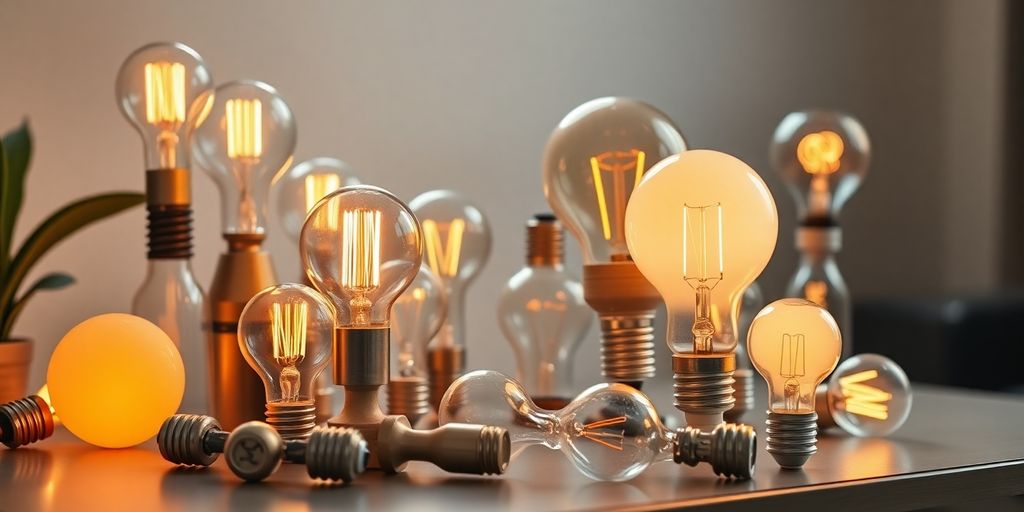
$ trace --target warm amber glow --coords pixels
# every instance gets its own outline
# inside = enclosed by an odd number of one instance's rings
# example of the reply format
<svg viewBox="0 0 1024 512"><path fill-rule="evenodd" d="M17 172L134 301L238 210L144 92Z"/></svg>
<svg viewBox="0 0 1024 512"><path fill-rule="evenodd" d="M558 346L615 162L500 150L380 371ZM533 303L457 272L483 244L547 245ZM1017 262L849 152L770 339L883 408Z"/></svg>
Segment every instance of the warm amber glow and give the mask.
<svg viewBox="0 0 1024 512"><path fill-rule="evenodd" d="M231 99L226 102L227 153L230 159L258 159L262 154L262 141L263 137L262 122L262 102L258 99Z"/></svg>
<svg viewBox="0 0 1024 512"><path fill-rule="evenodd" d="M448 225L446 240L442 241L442 227L436 221L429 219L423 221L422 225L426 248L428 264L433 271L440 276L455 276L458 271L464 233L466 224L464 219L459 218L452 221Z"/></svg>
<svg viewBox="0 0 1024 512"><path fill-rule="evenodd" d="M797 145L797 157L805 172L812 174L831 174L839 169L844 151L844 143L842 137L833 131L826 130L805 135Z"/></svg>
<svg viewBox="0 0 1024 512"><path fill-rule="evenodd" d="M840 387L845 398L845 410L850 413L873 418L879 420L888 420L888 408L887 403L893 398L892 394L865 383L878 377L878 370L866 370L839 378Z"/></svg>
<svg viewBox="0 0 1024 512"><path fill-rule="evenodd" d="M702 285L712 289L723 278L724 268L724 258L722 228L722 208L720 202L712 205L702 206L683 205L683 253L682 264L684 281L695 289Z"/></svg>
<svg viewBox="0 0 1024 512"><path fill-rule="evenodd" d="M315 205L325 196L341 187L341 176L332 174L307 175L304 180L306 213L312 210ZM336 216L330 216L329 221L333 220L336 227Z"/></svg>
<svg viewBox="0 0 1024 512"><path fill-rule="evenodd" d="M806 299L817 304L822 307L828 308L827 296L828 292L828 284L823 281L813 280L806 283L804 290Z"/></svg>
<svg viewBox="0 0 1024 512"><path fill-rule="evenodd" d="M48 385L44 384L35 394L44 400L50 410L54 425L60 425L61 422L55 410L51 404L51 401L49 392Z"/></svg>
<svg viewBox="0 0 1024 512"><path fill-rule="evenodd" d="M273 343L273 355L278 364L285 366L298 364L305 356L308 307L306 303L289 303L281 304L275 302L272 306L272 317L271 324Z"/></svg>
<svg viewBox="0 0 1024 512"><path fill-rule="evenodd" d="M158 62L147 63L144 68L146 113L146 121L151 124L158 125L164 124L173 126L184 122L186 115L185 74L185 68L182 63Z"/></svg>
<svg viewBox="0 0 1024 512"><path fill-rule="evenodd" d="M602 172L611 173L613 194L612 203L617 224L622 226L629 193L639 185L643 176L645 161L645 152L634 149L627 151L609 151L590 158L590 162L596 197L601 217L603 235L606 240L612 240L613 236L605 187L602 177ZM630 189L626 191L626 173L630 171L634 171L634 179ZM620 227L615 234L616 239L623 239Z"/></svg>
<svg viewBox="0 0 1024 512"><path fill-rule="evenodd" d="M345 210L342 216L341 281L340 285L344 288L364 292L374 289L380 285L381 225L381 211L361 208Z"/></svg>
<svg viewBox="0 0 1024 512"><path fill-rule="evenodd" d="M623 451L624 432L624 428L608 429L616 425L624 424L628 419L624 416L618 416L601 420L590 422L582 425L579 432L579 436L599 444L613 450L619 451Z"/></svg>

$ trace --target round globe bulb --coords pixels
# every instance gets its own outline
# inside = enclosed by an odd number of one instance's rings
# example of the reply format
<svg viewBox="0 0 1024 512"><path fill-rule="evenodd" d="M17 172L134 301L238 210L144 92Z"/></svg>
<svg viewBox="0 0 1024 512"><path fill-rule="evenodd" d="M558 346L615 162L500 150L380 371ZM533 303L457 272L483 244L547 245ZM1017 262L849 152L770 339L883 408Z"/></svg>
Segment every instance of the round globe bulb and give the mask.
<svg viewBox="0 0 1024 512"><path fill-rule="evenodd" d="M913 398L909 379L901 367L889 358L876 354L859 354L848 359L838 366L829 380L827 395L828 407L835 423L848 433L861 437L886 436L896 431L904 424L910 413Z"/></svg>
<svg viewBox="0 0 1024 512"><path fill-rule="evenodd" d="M109 448L119 448L137 445L155 436L162 422L178 410L184 391L185 377L181 356L171 339L158 327L145 319L128 314L112 313L93 317L77 325L64 336L54 350L48 367L47 380L53 408L58 411L64 424L75 436L93 445Z"/></svg>

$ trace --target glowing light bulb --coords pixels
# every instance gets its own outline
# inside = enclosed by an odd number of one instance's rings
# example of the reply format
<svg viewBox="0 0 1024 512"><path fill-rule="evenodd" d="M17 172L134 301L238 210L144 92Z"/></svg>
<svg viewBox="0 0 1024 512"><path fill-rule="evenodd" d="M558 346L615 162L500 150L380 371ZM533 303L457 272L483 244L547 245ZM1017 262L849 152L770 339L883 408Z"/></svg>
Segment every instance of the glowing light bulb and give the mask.
<svg viewBox="0 0 1024 512"><path fill-rule="evenodd" d="M818 305L802 299L780 299L766 306L753 320L748 337L748 353L755 368L764 378L769 387L769 416L767 422L767 448L782 468L792 469L801 468L808 458L816 452L816 431L815 395L818 384L828 376L836 366L842 350L842 338L837 324L830 314Z"/></svg>
<svg viewBox="0 0 1024 512"><path fill-rule="evenodd" d="M607 380L630 383L637 386L654 375L653 319L658 300L657 293L637 270L632 261L626 239L625 218L628 203L650 166L667 157L685 151L686 144L678 129L664 113L643 102L619 97L593 99L577 107L562 119L550 137L543 157L543 176L545 196L555 214L580 243L584 260L583 283L586 301L599 315L602 331L602 371Z"/></svg>
<svg viewBox="0 0 1024 512"><path fill-rule="evenodd" d="M442 280L426 265L421 265L417 276L395 302L392 308L392 338L396 352L393 360L392 375L388 385L388 413L406 416L413 425L431 412L429 396L429 379L427 347L430 341L441 329L447 309L447 297Z"/></svg>
<svg viewBox="0 0 1024 512"><path fill-rule="evenodd" d="M638 268L661 294L668 312L666 340L673 353L676 407L685 412L688 425L709 427L722 422L722 413L733 406L732 374L736 366L734 352L738 338L738 325L742 294L764 269L774 250L778 229L777 213L773 197L757 173L743 162L727 154L708 150L692 150L662 160L649 171L633 195L626 212L626 232L629 248Z"/></svg>
<svg viewBox="0 0 1024 512"><path fill-rule="evenodd" d="M221 192L223 230L224 234L261 234L265 232L267 192L274 177L289 166L296 141L296 128L291 110L274 88L267 84L255 81L237 81L222 85L197 100L200 109L191 138L192 149L198 162L217 184Z"/></svg>
<svg viewBox="0 0 1024 512"><path fill-rule="evenodd" d="M458 379L444 395L439 412L441 425L456 422L480 423L504 427L509 431L514 456L530 445L539 445L562 451L580 472L594 480L623 481L636 477L652 463L667 461L692 465L708 461L716 473L727 477L748 478L752 475L756 453L756 437L751 426L721 425L708 434L689 427L672 431L663 426L653 405L645 395L634 388L616 383L598 384L586 390L565 407L557 411L546 411L535 405L519 382L493 371L473 371Z"/></svg>
<svg viewBox="0 0 1024 512"><path fill-rule="evenodd" d="M262 379L266 393L267 422L276 428L284 439L306 438L315 426L315 406L316 380L329 363L334 329L334 315L332 306L315 290L300 284L285 284L264 289L250 300L241 313L238 329L239 346L246 360Z"/></svg>
<svg viewBox="0 0 1024 512"><path fill-rule="evenodd" d="M736 370L734 374L734 394L735 402L734 407L724 413L724 419L729 422L738 422L742 420L743 415L755 407L754 374L746 348L746 341L750 325L756 315L765 305L763 293L758 283L754 282L743 292L739 319L738 342L736 348Z"/></svg>
<svg viewBox="0 0 1024 512"><path fill-rule="evenodd" d="M179 352L168 336L157 326L142 318L126 314L114 313L93 317L75 326L61 340L53 351L47 371L47 383L53 409L58 412L64 425L77 437L91 444L109 448L119 448L137 445L156 435L163 421L176 412L184 393L185 381L184 369Z"/></svg>
<svg viewBox="0 0 1024 512"><path fill-rule="evenodd" d="M465 350L467 342L465 311L466 290L479 274L489 257L491 245L491 231L486 217L480 209L458 193L448 190L435 190L422 193L409 202L410 207L422 224L424 243L424 262L440 279L444 285L448 303L446 319L438 335L430 344L432 400L436 405L447 386L465 369Z"/></svg>
<svg viewBox="0 0 1024 512"><path fill-rule="evenodd" d="M838 426L850 434L862 437L887 436L900 428L909 416L913 399L910 382L902 368L889 358L876 354L858 354L842 362L832 374L827 386L823 385L818 387L816 404L818 413L818 427L823 428Z"/></svg>
<svg viewBox="0 0 1024 512"><path fill-rule="evenodd" d="M301 228L310 210L326 195L340 188L362 183L346 163L334 158L326 157L317 157L298 163L275 181L273 186L276 196L276 206L285 234L298 243Z"/></svg>

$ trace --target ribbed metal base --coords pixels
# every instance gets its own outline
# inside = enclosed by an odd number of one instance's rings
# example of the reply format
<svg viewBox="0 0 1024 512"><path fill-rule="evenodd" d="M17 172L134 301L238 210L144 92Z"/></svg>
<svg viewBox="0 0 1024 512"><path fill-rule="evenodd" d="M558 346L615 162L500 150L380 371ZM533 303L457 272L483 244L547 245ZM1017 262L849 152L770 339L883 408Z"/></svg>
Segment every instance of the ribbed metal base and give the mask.
<svg viewBox="0 0 1024 512"><path fill-rule="evenodd" d="M407 417L412 425L416 426L420 419L430 413L431 409L430 396L430 386L428 380L422 377L414 376L407 376L403 377L392 377L387 386L387 401L388 415L403 415Z"/></svg>
<svg viewBox="0 0 1024 512"><path fill-rule="evenodd" d="M310 435L307 442L305 453L305 462L309 476L313 478L349 483L366 470L369 454L367 444L359 432L351 428L321 427L315 429Z"/></svg>
<svg viewBox="0 0 1024 512"><path fill-rule="evenodd" d="M746 413L754 409L755 405L755 376L753 371L749 369L739 369L734 372L733 395L735 402L732 408L724 412L724 418L726 422L734 423L738 423Z"/></svg>
<svg viewBox="0 0 1024 512"><path fill-rule="evenodd" d="M766 431L767 436L766 443L768 451L783 469L800 469L809 458L816 452L817 414L812 412L803 414L784 414L769 412Z"/></svg>
<svg viewBox="0 0 1024 512"><path fill-rule="evenodd" d="M316 419L317 409L313 401L305 401L301 402L267 402L266 407L266 422L277 430L281 437L286 440L307 438L316 426Z"/></svg>
<svg viewBox="0 0 1024 512"><path fill-rule="evenodd" d="M721 424L708 433L694 427L686 427L676 432L677 437L674 456L675 462L694 466L701 462L706 462L711 464L715 474L729 478L748 479L752 477L754 471L756 458L756 433L752 426L741 424Z"/></svg>
<svg viewBox="0 0 1024 512"><path fill-rule="evenodd" d="M506 429L493 426L485 426L480 433L479 455L480 459L480 472L485 475L492 474L500 475L504 473L508 465L511 451L510 436Z"/></svg>
<svg viewBox="0 0 1024 512"><path fill-rule="evenodd" d="M0 441L9 448L14 448L48 438L53 434L54 427L52 414L48 404L39 396L34 395L10 402L0 405Z"/></svg>
<svg viewBox="0 0 1024 512"><path fill-rule="evenodd" d="M734 382L735 358L731 352L720 354L675 354L673 358L675 407L685 413L687 424L708 431L724 421L723 414L734 406L735 401L733 386Z"/></svg>
<svg viewBox="0 0 1024 512"><path fill-rule="evenodd" d="M226 436L217 420L209 416L189 414L179 414L170 417L164 421L157 435L157 441L160 453L166 460L175 464L195 466L209 466L216 460L223 449L223 444L216 450L211 450L205 440L211 433L218 432Z"/></svg>
<svg viewBox="0 0 1024 512"><path fill-rule="evenodd" d="M601 316L600 321L602 335L601 346L602 372L606 380L621 383L640 382L654 377L655 373L653 314L640 316Z"/></svg>

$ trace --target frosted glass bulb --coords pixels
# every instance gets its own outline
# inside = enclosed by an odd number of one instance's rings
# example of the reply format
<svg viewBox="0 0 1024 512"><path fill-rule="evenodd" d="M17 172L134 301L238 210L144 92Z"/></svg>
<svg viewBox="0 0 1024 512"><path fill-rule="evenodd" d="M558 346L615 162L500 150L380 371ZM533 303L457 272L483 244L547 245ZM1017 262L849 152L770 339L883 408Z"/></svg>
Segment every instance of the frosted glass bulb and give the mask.
<svg viewBox="0 0 1024 512"><path fill-rule="evenodd" d="M834 423L850 434L862 437L887 436L899 429L907 420L912 406L913 396L909 380L902 368L889 358L876 354L858 354L841 363L833 373L825 390L819 389L819 400L825 400L826 412ZM824 390L825 397L820 396Z"/></svg>
<svg viewBox="0 0 1024 512"><path fill-rule="evenodd" d="M191 135L191 147L197 162L216 183L221 193L223 234L264 234L266 225L266 205L269 188L275 176L290 165L296 142L296 127L292 111L274 88L263 82L245 80L223 84L197 100L197 108L201 109Z"/></svg>
<svg viewBox="0 0 1024 512"><path fill-rule="evenodd" d="M421 265L416 277L395 302L392 309L392 332L391 337L397 350L393 374L403 377L427 377L427 344L440 330L445 317L447 306L447 298L442 281L427 265Z"/></svg>
<svg viewBox="0 0 1024 512"><path fill-rule="evenodd" d="M439 423L477 423L504 427L510 433L514 456L530 445L542 445L548 448L561 450L580 472L595 480L622 481L634 478L655 462L672 461L694 465L700 462L711 462L716 474L749 478L753 470L757 442L752 429L746 426L723 425L712 434L703 434L698 430L688 428L672 431L663 426L653 405L644 394L631 387L615 383L598 384L586 390L565 407L557 411L542 410L533 403L520 383L495 371L473 371L457 379L444 395L439 410Z"/></svg>
<svg viewBox="0 0 1024 512"><path fill-rule="evenodd" d="M797 203L802 224L826 226L835 224L841 208L857 189L866 174L870 159L870 143L864 127L853 117L841 112L823 110L811 110L790 113L779 124L773 136L771 147L771 154L774 165L787 184Z"/></svg>
<svg viewBox="0 0 1024 512"><path fill-rule="evenodd" d="M338 159L327 157L317 157L298 163L275 180L272 187L276 196L277 214L280 218L283 230L288 237L297 242L304 222L310 210L327 194L343 187L361 184L360 180L346 163Z"/></svg>

